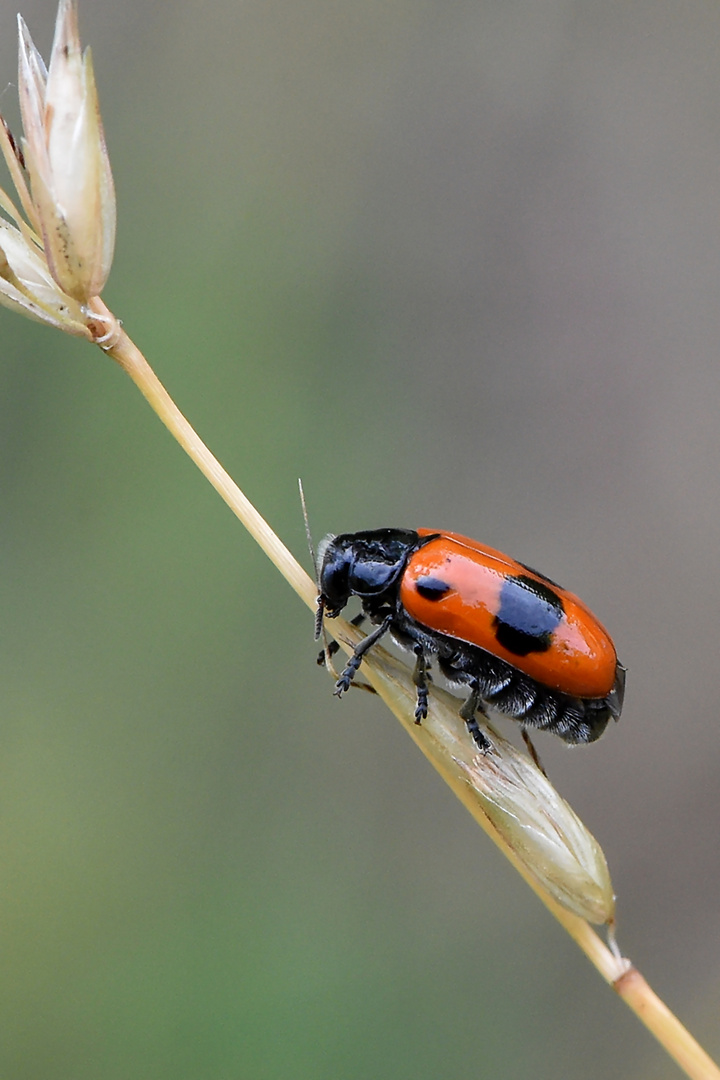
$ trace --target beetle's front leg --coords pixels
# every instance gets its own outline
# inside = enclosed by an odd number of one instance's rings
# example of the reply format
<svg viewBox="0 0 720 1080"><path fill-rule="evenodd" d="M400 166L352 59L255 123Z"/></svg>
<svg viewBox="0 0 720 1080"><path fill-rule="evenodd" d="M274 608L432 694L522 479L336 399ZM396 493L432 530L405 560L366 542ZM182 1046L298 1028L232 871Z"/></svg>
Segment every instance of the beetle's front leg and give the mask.
<svg viewBox="0 0 720 1080"><path fill-rule="evenodd" d="M327 666L327 661L337 654L340 649L338 642L333 639L328 641L327 646L318 653L317 660L318 666ZM360 627L367 616L362 612L349 621L354 627Z"/></svg>
<svg viewBox="0 0 720 1080"><path fill-rule="evenodd" d="M349 689L365 654L389 629L393 620L392 613L385 617L382 623L363 639L356 647L345 668L336 682L334 692L336 696L340 696Z"/></svg>

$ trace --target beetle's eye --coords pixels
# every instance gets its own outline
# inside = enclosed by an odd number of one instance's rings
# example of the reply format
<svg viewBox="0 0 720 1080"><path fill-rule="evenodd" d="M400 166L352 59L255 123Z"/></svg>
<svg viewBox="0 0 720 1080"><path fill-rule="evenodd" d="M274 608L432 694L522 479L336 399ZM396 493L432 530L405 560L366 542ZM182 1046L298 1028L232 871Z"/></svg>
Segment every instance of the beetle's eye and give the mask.
<svg viewBox="0 0 720 1080"><path fill-rule="evenodd" d="M341 610L347 603L351 590L348 583L348 562L344 553L331 550L326 556L321 570L319 583L322 596L329 610Z"/></svg>

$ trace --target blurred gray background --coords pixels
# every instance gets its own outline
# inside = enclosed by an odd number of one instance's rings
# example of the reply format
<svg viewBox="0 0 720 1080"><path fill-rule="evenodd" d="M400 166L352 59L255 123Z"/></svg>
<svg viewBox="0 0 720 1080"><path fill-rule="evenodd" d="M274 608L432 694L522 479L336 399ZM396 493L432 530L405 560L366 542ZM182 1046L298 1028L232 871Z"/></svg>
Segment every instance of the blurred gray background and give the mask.
<svg viewBox="0 0 720 1080"><path fill-rule="evenodd" d="M119 201L118 253L105 298L210 446L302 561L308 563L296 484L303 476L315 535L387 525L453 528L508 551L579 593L612 631L629 673L625 715L598 745L571 751L550 737L537 741L553 780L605 846L619 900L619 943L712 1054L720 1056L720 644L720 7L698 2L579 3L545 0L155 2L81 3L82 39L91 42ZM316 662L311 618L121 374L98 350L0 311L0 591L0 1074L9 1080L231 1080L494 1077L673 1077L679 1074L473 824L378 702L357 693L338 703ZM15 9L0 3L0 107L15 126ZM52 38L53 4L31 0L22 12L45 56Z"/></svg>

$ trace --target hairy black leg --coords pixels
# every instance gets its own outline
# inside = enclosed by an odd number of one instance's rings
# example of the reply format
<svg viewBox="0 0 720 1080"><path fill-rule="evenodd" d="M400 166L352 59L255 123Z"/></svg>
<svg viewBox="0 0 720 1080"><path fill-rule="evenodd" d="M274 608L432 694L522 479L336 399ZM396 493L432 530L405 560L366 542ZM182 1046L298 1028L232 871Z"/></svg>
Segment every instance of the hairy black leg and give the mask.
<svg viewBox="0 0 720 1080"><path fill-rule="evenodd" d="M415 723L419 725L427 718L428 708L428 682L430 681L429 664L422 646L418 643L414 647L416 662L413 674L413 681L417 689L417 703L415 713Z"/></svg>
<svg viewBox="0 0 720 1080"><path fill-rule="evenodd" d="M326 662L327 658L331 658L337 654L340 649L338 642L331 639L328 643L325 649L321 650L317 657L317 662L318 666L326 666ZM352 626L360 627L366 618L365 612L362 612L350 620Z"/></svg>
<svg viewBox="0 0 720 1080"><path fill-rule="evenodd" d="M492 751L492 745L479 727L475 715L477 711L485 712L478 684L473 684L470 695L459 711L459 715L465 722L468 730L480 752L486 754Z"/></svg>
<svg viewBox="0 0 720 1080"><path fill-rule="evenodd" d="M359 643L345 668L335 684L335 695L340 696L348 690L361 663L364 655L389 629L393 620L393 615L389 614L378 627L377 627Z"/></svg>

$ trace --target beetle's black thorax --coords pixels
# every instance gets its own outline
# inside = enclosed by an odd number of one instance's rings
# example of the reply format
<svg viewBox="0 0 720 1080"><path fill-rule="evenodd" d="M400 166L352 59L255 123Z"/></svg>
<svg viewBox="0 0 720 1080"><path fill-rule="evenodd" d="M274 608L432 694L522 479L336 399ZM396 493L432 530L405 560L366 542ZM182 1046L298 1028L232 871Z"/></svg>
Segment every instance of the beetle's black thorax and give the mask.
<svg viewBox="0 0 720 1080"><path fill-rule="evenodd" d="M322 600L328 614L336 614L344 608L352 595L356 596L361 600L365 613L374 620L396 609L401 577L409 558L425 541L415 531L389 528L328 537L322 542L318 550L319 562L319 583Z"/></svg>

